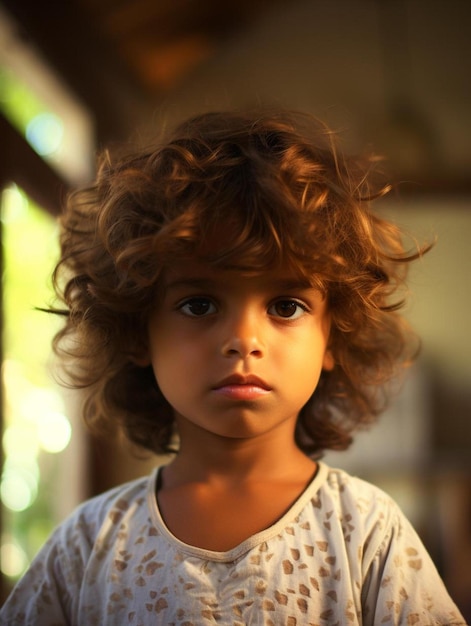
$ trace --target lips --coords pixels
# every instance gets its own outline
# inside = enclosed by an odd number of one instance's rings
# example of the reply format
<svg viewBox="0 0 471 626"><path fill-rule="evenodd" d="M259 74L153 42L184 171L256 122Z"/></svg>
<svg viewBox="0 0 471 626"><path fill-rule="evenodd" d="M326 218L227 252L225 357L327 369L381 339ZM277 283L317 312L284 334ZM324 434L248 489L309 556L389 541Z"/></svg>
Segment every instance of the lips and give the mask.
<svg viewBox="0 0 471 626"><path fill-rule="evenodd" d="M234 374L223 379L213 386L213 391L229 398L239 400L253 400L265 396L271 391L271 387L262 379L254 375L248 375Z"/></svg>
<svg viewBox="0 0 471 626"><path fill-rule="evenodd" d="M247 375L235 374L225 378L212 387L216 389L223 387L230 386L250 386L259 387L267 391L271 391L271 387L264 381L260 378L254 375Z"/></svg>

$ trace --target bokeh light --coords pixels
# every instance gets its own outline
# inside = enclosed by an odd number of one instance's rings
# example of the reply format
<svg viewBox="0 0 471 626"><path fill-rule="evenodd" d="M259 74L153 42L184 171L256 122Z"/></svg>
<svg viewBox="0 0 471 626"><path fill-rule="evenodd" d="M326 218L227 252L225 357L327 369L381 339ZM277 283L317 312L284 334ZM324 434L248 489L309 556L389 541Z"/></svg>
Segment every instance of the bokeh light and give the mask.
<svg viewBox="0 0 471 626"><path fill-rule="evenodd" d="M38 440L42 449L49 453L58 453L63 451L70 442L72 431L70 422L64 414L60 413L43 414L38 422Z"/></svg>
<svg viewBox="0 0 471 626"><path fill-rule="evenodd" d="M43 157L52 155L59 151L62 143L64 132L62 121L55 115L51 113L41 113L33 118L26 126L26 139L38 154Z"/></svg>
<svg viewBox="0 0 471 626"><path fill-rule="evenodd" d="M57 505L54 499L60 479L61 453L69 446L72 428L67 416L61 391L52 378L50 369L51 341L57 329L57 318L36 310L51 302L52 290L48 279L58 253L57 226L55 219L35 206L21 189L11 184L2 192L1 201L2 237L4 254L3 289L3 308L4 314L3 337L4 359L2 363L4 430L2 439L4 463L0 481L0 494L3 504L2 527L2 572L13 579L21 575L56 524ZM51 130L50 143L42 149L52 150L59 137L54 135L55 129L43 119L44 126L31 129L42 133Z"/></svg>
<svg viewBox="0 0 471 626"><path fill-rule="evenodd" d="M11 578L17 578L23 573L28 565L28 557L20 545L10 538L6 538L1 547L0 558L1 556L1 569L3 574Z"/></svg>
<svg viewBox="0 0 471 626"><path fill-rule="evenodd" d="M21 421L19 422L15 420L5 429L3 437L3 447L5 456L16 460L16 462L27 462L31 459L36 459L39 449L38 438L33 424L29 424Z"/></svg>
<svg viewBox="0 0 471 626"><path fill-rule="evenodd" d="M9 467L6 461L2 476L0 486L0 492L3 504L12 511L24 511L32 505L36 498L38 490L38 477L25 466Z"/></svg>
<svg viewBox="0 0 471 626"><path fill-rule="evenodd" d="M8 224L24 217L28 210L28 201L25 195L21 193L16 185L11 185L3 190L1 201L1 212L0 217L3 224Z"/></svg>

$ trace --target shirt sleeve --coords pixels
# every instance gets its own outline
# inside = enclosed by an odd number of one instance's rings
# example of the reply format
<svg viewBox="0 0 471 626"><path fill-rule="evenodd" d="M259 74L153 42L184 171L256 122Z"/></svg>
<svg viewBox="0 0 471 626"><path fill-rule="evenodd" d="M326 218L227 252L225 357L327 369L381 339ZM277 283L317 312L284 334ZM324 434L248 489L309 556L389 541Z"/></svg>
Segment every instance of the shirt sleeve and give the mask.
<svg viewBox="0 0 471 626"><path fill-rule="evenodd" d="M79 518L72 518L57 528L40 551L25 574L15 587L0 611L0 626L75 626L74 616L79 599L81 584L90 547L87 535L83 530L85 526Z"/></svg>
<svg viewBox="0 0 471 626"><path fill-rule="evenodd" d="M392 504L392 509L382 540L372 553L364 581L362 596L363 616L365 625L387 624L393 626L466 626L464 619L449 595L429 555L412 526L396 505Z"/></svg>

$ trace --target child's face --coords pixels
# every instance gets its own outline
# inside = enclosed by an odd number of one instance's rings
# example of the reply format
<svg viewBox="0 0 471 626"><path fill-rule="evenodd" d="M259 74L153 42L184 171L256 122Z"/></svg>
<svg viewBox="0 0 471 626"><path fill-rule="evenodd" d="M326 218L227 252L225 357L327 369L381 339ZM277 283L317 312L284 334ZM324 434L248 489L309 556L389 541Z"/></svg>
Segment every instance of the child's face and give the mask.
<svg viewBox="0 0 471 626"><path fill-rule="evenodd" d="M197 262L180 264L167 273L163 298L151 316L149 324L149 357L160 389L175 411L177 422L185 419L200 428L223 437L236 438L255 437L291 420L294 427L299 412L316 388L322 369L332 369L333 361L327 346L330 325L325 300L318 290L302 284L291 274L272 271L248 278L233 270L217 270Z"/></svg>

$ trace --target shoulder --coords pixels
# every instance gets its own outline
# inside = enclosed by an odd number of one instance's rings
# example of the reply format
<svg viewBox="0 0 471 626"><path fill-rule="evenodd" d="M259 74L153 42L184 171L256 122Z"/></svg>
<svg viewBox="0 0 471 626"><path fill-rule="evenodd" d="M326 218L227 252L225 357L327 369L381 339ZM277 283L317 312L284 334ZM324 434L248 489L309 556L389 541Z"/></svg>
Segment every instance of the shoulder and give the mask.
<svg viewBox="0 0 471 626"><path fill-rule="evenodd" d="M0 613L0 623L18 623L39 625L53 623L76 623L72 618L76 613L82 585L89 568L89 563L92 552L103 554L113 545L125 519L130 527L141 518L149 519L147 499L155 481L153 473L150 477L145 477L122 485L84 502L62 523L57 527L40 551L28 570L16 586Z"/></svg>
<svg viewBox="0 0 471 626"><path fill-rule="evenodd" d="M144 505L146 504L149 491L155 482L155 472L148 476L142 477L133 481L120 485L86 501L79 506L68 520L69 524L78 523L85 521L89 526L93 535L93 530L100 527L108 520L114 523L118 523L125 515L135 512Z"/></svg>
<svg viewBox="0 0 471 626"><path fill-rule="evenodd" d="M87 500L77 507L71 515L60 524L48 540L48 544L65 542L70 545L70 542L93 545L103 528L109 525L117 525L125 516L134 515L145 507L150 486L154 479L153 473L151 476L143 477L116 487Z"/></svg>
<svg viewBox="0 0 471 626"><path fill-rule="evenodd" d="M320 467L320 481L316 492L311 501L314 509L317 507L317 515L324 518L324 523L332 527L337 526L337 530L345 543L355 549L356 554L361 553L363 562L371 562L378 550L383 549L390 540L393 535L402 533L403 529L411 530L411 526L398 505L388 494L376 486L366 481L351 475L340 469L331 468L321 462Z"/></svg>
<svg viewBox="0 0 471 626"><path fill-rule="evenodd" d="M326 536L331 536L336 548L336 556L345 552L348 556L346 565L361 592L362 610L365 624L394 623L396 611L401 611L407 618L407 623L422 624L465 624L449 596L430 556L412 525L392 498L379 488L363 480L352 476L341 470L331 469L324 465L321 469L322 479L313 502L313 507L318 506L323 520L323 527L330 523Z"/></svg>
<svg viewBox="0 0 471 626"><path fill-rule="evenodd" d="M333 506L337 510L365 520L365 522L376 520L378 515L383 516L396 515L400 510L397 504L388 494L378 487L364 480L349 474L343 470L332 468L321 462L320 467L320 479L317 494L319 500L327 506Z"/></svg>

